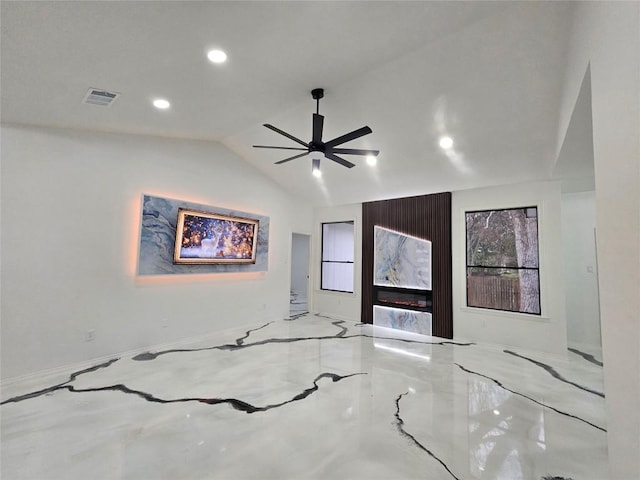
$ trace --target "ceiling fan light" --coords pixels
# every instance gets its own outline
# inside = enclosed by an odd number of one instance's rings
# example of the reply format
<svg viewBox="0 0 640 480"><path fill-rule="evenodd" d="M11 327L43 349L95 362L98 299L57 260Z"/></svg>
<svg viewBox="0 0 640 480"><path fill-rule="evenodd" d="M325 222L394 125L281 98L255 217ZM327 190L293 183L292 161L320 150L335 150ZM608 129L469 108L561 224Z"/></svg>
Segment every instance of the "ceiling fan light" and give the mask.
<svg viewBox="0 0 640 480"><path fill-rule="evenodd" d="M377 163L377 157L373 155L369 155L366 157L366 161L369 166L375 166Z"/></svg>
<svg viewBox="0 0 640 480"><path fill-rule="evenodd" d="M320 177L321 176L320 163L320 158L313 158L312 161L312 175L316 177Z"/></svg>

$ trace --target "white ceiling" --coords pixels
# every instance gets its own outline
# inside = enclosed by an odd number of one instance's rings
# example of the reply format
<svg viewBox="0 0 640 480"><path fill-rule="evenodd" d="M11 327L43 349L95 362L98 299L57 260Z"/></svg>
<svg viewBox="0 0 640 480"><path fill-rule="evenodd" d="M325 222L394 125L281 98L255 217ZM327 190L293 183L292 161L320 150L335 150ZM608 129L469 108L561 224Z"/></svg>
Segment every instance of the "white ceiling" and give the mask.
<svg viewBox="0 0 640 480"><path fill-rule="evenodd" d="M327 1L135 2L1 1L2 42L1 102L3 122L221 141L284 188L316 205L332 205L549 178L554 170L565 61L573 8L570 2L384 2ZM316 106L309 91L319 86L326 90L319 110L325 117L324 141L368 124L374 133L342 146L380 149L378 166L368 167L362 157L344 156L358 165L350 170L323 159L323 179L312 178L307 156L279 166L273 163L291 153L252 148L253 144L295 146L291 141L260 125L268 122L308 142L311 136L311 118ZM119 92L122 96L108 109L80 103L89 87ZM230 57L225 65L208 63L206 52L213 47L222 47ZM149 100L160 95L173 103L169 111L156 111ZM454 138L454 148L447 152L438 147L438 138L445 133Z"/></svg>

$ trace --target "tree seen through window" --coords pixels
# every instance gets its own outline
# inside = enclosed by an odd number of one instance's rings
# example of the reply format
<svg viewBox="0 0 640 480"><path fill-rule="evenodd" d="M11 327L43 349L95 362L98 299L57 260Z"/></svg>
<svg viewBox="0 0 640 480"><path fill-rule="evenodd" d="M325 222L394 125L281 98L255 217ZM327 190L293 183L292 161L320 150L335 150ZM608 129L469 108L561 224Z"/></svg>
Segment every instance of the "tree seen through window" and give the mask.
<svg viewBox="0 0 640 480"><path fill-rule="evenodd" d="M467 306L519 312L541 315L540 296L537 207L466 212L466 252Z"/></svg>

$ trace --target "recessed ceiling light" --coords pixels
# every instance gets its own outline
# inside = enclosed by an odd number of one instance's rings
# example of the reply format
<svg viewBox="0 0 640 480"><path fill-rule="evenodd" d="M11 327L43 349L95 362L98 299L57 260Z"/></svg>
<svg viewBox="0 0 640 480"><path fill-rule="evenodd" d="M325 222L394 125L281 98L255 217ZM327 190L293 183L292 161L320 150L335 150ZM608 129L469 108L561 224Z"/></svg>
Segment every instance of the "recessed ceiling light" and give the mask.
<svg viewBox="0 0 640 480"><path fill-rule="evenodd" d="M208 52L207 56L210 61L214 63L223 63L225 62L227 58L227 54L223 51L218 49L213 49Z"/></svg>
<svg viewBox="0 0 640 480"><path fill-rule="evenodd" d="M373 155L368 155L366 158L367 165L374 166L377 164L377 157Z"/></svg>
<svg viewBox="0 0 640 480"><path fill-rule="evenodd" d="M161 110L168 109L170 106L170 102L165 99L159 99L161 98L153 100L153 105L158 109L163 109Z"/></svg>
<svg viewBox="0 0 640 480"><path fill-rule="evenodd" d="M439 143L440 147L444 149L450 149L453 145L453 141L451 137L447 136L444 136L440 138Z"/></svg>

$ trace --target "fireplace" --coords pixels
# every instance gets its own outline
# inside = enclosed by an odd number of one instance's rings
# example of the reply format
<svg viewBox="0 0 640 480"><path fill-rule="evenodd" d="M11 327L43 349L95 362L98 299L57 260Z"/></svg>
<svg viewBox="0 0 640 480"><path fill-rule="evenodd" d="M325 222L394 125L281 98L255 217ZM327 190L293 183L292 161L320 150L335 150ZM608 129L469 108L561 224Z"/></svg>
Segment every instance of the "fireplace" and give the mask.
<svg viewBox="0 0 640 480"><path fill-rule="evenodd" d="M374 298L373 313L374 325L384 327L398 329L425 335L432 335L432 290L424 290L387 287L374 286Z"/></svg>
<svg viewBox="0 0 640 480"><path fill-rule="evenodd" d="M428 312L432 312L432 292L429 290L422 290L382 287L378 287L374 286L374 304L384 306Z"/></svg>

